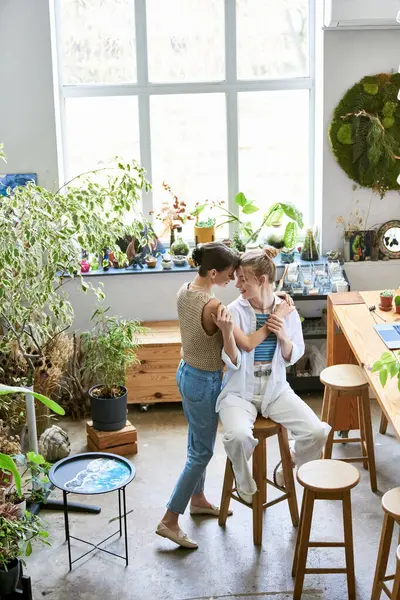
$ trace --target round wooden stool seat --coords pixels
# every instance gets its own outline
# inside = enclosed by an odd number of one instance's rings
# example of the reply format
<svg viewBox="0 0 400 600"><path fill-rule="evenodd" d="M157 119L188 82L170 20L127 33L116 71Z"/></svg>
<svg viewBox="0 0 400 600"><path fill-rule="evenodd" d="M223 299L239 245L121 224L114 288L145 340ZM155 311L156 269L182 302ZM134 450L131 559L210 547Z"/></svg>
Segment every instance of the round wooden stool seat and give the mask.
<svg viewBox="0 0 400 600"><path fill-rule="evenodd" d="M298 469L297 478L300 484L307 489L318 492L339 492L352 489L358 484L360 477L359 471L352 465L341 461L329 459L319 460L311 461L303 465Z"/></svg>
<svg viewBox="0 0 400 600"><path fill-rule="evenodd" d="M344 364L342 365L335 365L325 368L320 375L320 379L323 384L335 390L347 390L363 388L369 385L362 368L360 366L351 364Z"/></svg>
<svg viewBox="0 0 400 600"><path fill-rule="evenodd" d="M276 432L280 428L279 424L271 420L271 419L258 416L255 421L253 429L253 433L254 437L268 437Z"/></svg>
<svg viewBox="0 0 400 600"><path fill-rule="evenodd" d="M385 493L382 498L382 507L385 512L393 517L397 522L400 518L400 487L392 489Z"/></svg>

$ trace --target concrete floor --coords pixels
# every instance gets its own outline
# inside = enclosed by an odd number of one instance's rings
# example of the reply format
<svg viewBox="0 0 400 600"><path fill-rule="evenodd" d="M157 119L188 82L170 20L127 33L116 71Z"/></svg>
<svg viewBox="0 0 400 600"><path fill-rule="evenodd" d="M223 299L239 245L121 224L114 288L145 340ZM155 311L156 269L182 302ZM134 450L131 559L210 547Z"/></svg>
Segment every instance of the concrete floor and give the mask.
<svg viewBox="0 0 400 600"><path fill-rule="evenodd" d="M281 503L269 509L264 521L264 539L262 547L253 546L251 510L233 501L234 515L229 518L225 530L219 527L215 518L193 518L187 513L182 519L182 528L199 543L199 549L194 551L183 550L154 534L154 529L164 510L164 506L183 466L186 446L186 424L180 405L156 405L143 414L135 407L130 412L130 419L138 429L139 453L132 458L138 474L127 490L128 519L130 564L126 569L122 560L97 552L77 563L69 574L62 513L44 511L40 514L47 521L52 543L51 547L36 549L28 561L27 571L32 577L35 600L45 596L52 600L117 600L129 599L186 600L233 599L256 600L288 600L292 598L293 584L291 569L296 532L291 524L286 503ZM360 483L352 494L357 596L358 600L369 600L382 522L380 500L382 493L400 484L400 446L390 431L385 437L377 433L380 415L378 406L372 402L379 493L374 494L370 491L368 473L362 470ZM94 504L98 501L103 506L100 516L71 514L71 533L96 542L104 538L116 523L108 526L108 521L117 514L116 494L97 497L79 498ZM347 598L345 575L307 575L305 581L303 600L343 600ZM340 505L336 502L326 503L319 502L314 514L313 539L326 540L341 540L343 534ZM209 466L206 491L210 501L219 502L225 462L225 456L219 433L214 457ZM309 564L315 567L344 565L343 549L312 549L309 556ZM61 424L69 430L73 452L85 451L85 422ZM278 458L277 442L274 437L268 444L268 466L272 469ZM356 447L335 446L335 453L354 455ZM306 398L317 413L321 409L321 398ZM123 552L122 542L118 540L109 546L112 551ZM73 553L82 552L84 546L74 541ZM301 501L301 487L297 498Z"/></svg>

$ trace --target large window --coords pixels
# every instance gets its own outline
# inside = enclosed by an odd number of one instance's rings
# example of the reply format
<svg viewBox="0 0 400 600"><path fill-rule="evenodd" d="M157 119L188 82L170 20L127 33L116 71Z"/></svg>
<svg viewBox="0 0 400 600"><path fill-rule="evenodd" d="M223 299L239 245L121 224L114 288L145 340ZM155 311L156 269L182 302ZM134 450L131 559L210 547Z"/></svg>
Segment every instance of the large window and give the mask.
<svg viewBox="0 0 400 600"><path fill-rule="evenodd" d="M158 209L166 196L161 184L165 180L176 194L191 207L206 199L225 200L234 211L233 199L240 189L264 211L275 201L293 202L303 211L306 222L313 222L313 198L314 0L58 0L56 16L62 102L62 117L65 179L70 178L89 169L104 165L116 155L139 160L147 171L154 189L142 199L144 216ZM192 226L187 226L187 236L191 237ZM260 218L256 212L252 217L255 222Z"/></svg>

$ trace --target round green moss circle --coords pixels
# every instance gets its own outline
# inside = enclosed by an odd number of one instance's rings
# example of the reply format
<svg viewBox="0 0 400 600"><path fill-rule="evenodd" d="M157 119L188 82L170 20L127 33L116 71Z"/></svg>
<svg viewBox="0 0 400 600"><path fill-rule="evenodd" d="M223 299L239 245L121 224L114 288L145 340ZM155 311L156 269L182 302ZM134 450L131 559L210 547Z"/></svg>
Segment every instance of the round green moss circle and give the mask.
<svg viewBox="0 0 400 600"><path fill-rule="evenodd" d="M371 188L382 196L389 190L400 190L397 180L400 173L400 160L396 157L400 155L400 103L397 98L400 87L400 73L366 76L347 91L335 109L333 118L329 128L329 135L332 151L339 164L349 177L363 187Z"/></svg>

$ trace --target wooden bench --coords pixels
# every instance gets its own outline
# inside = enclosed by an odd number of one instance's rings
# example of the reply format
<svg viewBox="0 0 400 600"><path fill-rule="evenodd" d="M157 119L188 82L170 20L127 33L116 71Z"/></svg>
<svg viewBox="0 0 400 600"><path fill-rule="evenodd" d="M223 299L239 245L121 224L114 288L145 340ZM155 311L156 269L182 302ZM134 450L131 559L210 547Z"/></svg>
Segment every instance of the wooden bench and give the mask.
<svg viewBox="0 0 400 600"><path fill-rule="evenodd" d="M130 367L127 374L126 386L128 390L128 403L145 405L164 402L180 402L181 398L177 386L175 378L180 359L181 339L178 321L154 321L152 322L144 322L143 325L151 329L148 334L139 337L140 347L137 353L140 363Z"/></svg>

